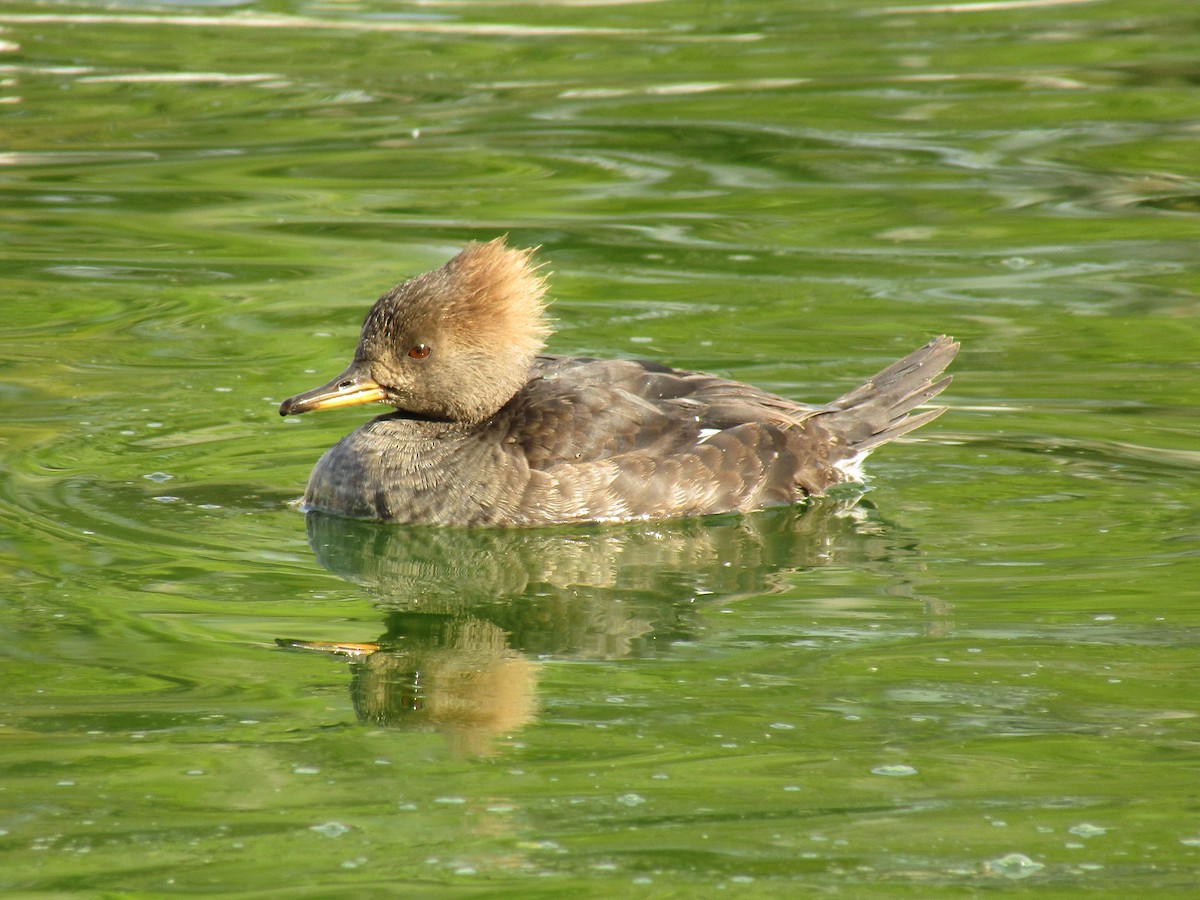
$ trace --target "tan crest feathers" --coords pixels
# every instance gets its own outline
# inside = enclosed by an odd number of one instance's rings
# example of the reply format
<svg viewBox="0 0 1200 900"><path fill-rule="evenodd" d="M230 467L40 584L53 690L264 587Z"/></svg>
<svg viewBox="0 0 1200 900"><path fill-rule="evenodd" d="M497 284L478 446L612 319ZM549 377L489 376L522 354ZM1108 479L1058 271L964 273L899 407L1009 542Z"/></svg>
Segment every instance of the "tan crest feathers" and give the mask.
<svg viewBox="0 0 1200 900"><path fill-rule="evenodd" d="M546 280L541 267L532 263L533 250L509 248L501 237L485 243L470 243L443 267L453 289L447 292L447 324L465 344L516 344L533 355L541 349L551 329L545 315Z"/></svg>

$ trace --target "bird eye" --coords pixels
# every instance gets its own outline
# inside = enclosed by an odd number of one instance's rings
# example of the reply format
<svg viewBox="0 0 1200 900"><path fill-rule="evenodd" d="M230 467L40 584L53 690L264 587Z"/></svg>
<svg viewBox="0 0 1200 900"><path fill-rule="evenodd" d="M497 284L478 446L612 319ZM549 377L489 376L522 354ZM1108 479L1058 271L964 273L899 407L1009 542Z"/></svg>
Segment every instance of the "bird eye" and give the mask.
<svg viewBox="0 0 1200 900"><path fill-rule="evenodd" d="M407 355L411 358L419 360L427 358L431 352L431 348L427 345L421 343L410 348Z"/></svg>

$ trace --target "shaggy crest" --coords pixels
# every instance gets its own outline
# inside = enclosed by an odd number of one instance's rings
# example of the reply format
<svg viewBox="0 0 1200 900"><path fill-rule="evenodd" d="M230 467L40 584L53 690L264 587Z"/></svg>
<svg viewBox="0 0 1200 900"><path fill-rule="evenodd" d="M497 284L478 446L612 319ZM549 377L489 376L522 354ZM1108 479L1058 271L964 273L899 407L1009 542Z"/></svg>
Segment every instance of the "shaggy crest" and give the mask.
<svg viewBox="0 0 1200 900"><path fill-rule="evenodd" d="M470 243L443 267L447 275L455 284L455 299L447 309L449 322L462 324L456 335L465 345L478 344L488 345L500 342L523 344L531 355L541 350L551 330L545 316L546 279L531 262L534 249L509 249L501 237L484 244Z"/></svg>
<svg viewBox="0 0 1200 900"><path fill-rule="evenodd" d="M545 315L545 279L531 262L532 249L509 249L503 237L484 243L469 242L459 254L437 269L415 277L391 289L371 310L364 325L364 336L437 333L461 350L503 350L509 355L529 362L541 351L551 330Z"/></svg>

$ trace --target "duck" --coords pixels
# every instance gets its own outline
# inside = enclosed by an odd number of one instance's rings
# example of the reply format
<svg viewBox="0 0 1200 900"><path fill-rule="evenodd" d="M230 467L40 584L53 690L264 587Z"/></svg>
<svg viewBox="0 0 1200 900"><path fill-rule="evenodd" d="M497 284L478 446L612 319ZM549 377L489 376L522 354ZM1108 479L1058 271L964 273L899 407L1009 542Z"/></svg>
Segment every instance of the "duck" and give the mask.
<svg viewBox="0 0 1200 900"><path fill-rule="evenodd" d="M467 245L444 265L394 286L373 304L365 318L352 363L330 382L282 401L282 417L370 402L392 407L337 442L315 463L302 500L303 510L407 525L524 527L678 519L799 504L845 482L862 482L862 462L874 449L939 417L946 407L919 408L945 390L951 379L943 374L960 345L947 335L936 338L830 403L810 406L731 379L647 361L544 354L551 330L547 319L546 280L530 249L511 248L503 237Z"/></svg>

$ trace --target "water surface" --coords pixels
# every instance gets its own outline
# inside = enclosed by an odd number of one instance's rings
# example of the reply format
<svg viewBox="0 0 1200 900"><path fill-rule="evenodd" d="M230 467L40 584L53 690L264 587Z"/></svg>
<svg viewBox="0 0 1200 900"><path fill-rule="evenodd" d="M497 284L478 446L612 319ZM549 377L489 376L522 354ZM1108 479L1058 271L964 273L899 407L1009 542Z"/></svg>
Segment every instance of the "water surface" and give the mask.
<svg viewBox="0 0 1200 900"><path fill-rule="evenodd" d="M996 887L1175 895L1196 884L1200 823L1195 811L1200 577L1200 310L1197 20L1178 2L888 5L666 2L602 4L378 3L6 4L0 12L0 201L3 241L0 389L0 741L0 888L15 891L324 894L377 889L504 895L672 896L980 892ZM362 409L280 420L278 401L342 370L369 302L396 280L442 263L466 241L506 233L551 269L557 352L643 357L743 378L800 400L828 400L939 332L963 340L946 417L872 458L870 491L793 510L656 525L515 532L400 529L303 516L292 505L320 451L364 419Z"/></svg>

